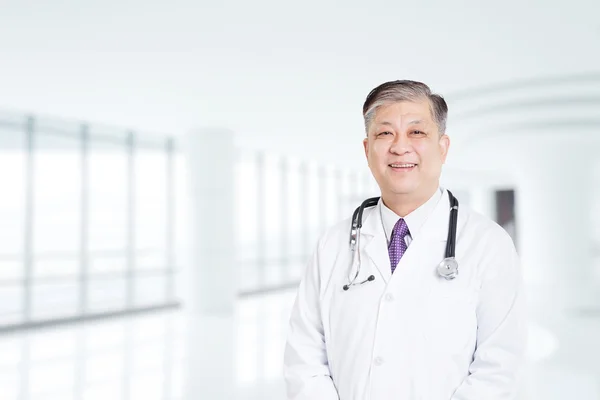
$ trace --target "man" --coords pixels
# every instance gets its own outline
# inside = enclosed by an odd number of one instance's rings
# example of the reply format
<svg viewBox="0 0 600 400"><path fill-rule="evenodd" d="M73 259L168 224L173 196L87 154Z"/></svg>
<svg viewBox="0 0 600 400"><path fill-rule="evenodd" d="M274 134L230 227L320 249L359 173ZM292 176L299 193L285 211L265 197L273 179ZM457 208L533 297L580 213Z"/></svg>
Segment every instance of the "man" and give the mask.
<svg viewBox="0 0 600 400"><path fill-rule="evenodd" d="M340 400L479 400L514 399L526 347L525 312L519 261L511 238L498 224L460 204L458 214L456 251L459 273L455 279L448 280L438 275L436 267L444 257L449 226L450 202L448 192L438 183L451 141L445 132L448 107L443 98L432 93L424 83L410 81L395 81L382 84L369 94L363 106L366 134L364 148L369 167L380 188L381 198L376 206L365 209L355 257L349 247L350 218L332 227L321 237L301 282L292 312L284 362L288 399Z"/></svg>

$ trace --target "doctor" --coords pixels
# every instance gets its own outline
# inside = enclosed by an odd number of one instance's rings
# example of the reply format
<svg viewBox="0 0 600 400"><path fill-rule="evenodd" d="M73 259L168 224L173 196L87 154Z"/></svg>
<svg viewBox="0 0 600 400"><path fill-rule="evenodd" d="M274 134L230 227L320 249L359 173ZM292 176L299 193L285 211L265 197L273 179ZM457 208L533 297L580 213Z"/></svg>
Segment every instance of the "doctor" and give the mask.
<svg viewBox="0 0 600 400"><path fill-rule="evenodd" d="M424 83L411 81L386 82L370 92L363 106L366 135L363 144L369 167L380 188L381 198L375 206L365 209L355 259L349 245L350 217L328 229L319 240L299 287L292 312L284 359L284 370L288 399L335 400L494 400L515 399L526 346L525 309L519 260L511 238L498 224L460 204L458 213L455 252L460 271L454 279L445 279L437 272L437 266L444 257L449 226L450 204L449 192L440 186L439 179L451 143L445 131L448 108L443 98L432 93ZM354 284L344 289L356 277Z"/></svg>

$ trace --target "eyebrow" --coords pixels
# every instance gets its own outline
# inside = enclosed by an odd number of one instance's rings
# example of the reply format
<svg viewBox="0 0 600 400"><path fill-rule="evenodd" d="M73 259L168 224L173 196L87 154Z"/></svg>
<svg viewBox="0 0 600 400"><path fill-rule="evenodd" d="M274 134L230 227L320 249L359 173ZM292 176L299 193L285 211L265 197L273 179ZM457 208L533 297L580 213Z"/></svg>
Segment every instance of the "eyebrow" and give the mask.
<svg viewBox="0 0 600 400"><path fill-rule="evenodd" d="M415 120L410 120L412 121L408 122L408 125L414 125L418 124L425 123L425 120L419 119ZM381 122L380 122L376 125L381 125L392 126L392 123L387 121L383 121Z"/></svg>

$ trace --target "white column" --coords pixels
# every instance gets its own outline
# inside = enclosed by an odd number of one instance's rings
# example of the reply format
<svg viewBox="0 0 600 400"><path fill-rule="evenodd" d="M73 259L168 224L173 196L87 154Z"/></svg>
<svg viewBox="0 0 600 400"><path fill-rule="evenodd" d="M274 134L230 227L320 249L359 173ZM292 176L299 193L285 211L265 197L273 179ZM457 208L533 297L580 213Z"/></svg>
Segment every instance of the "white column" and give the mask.
<svg viewBox="0 0 600 400"><path fill-rule="evenodd" d="M560 316L563 312L590 304L594 302L590 277L592 268L590 216L592 179L591 172L592 158L580 143L574 144L572 140L550 140L537 137L531 146L522 146L518 159L511 154L511 158L519 169L516 197L516 222L518 245L529 290L529 303L538 316Z"/></svg>
<svg viewBox="0 0 600 400"><path fill-rule="evenodd" d="M236 293L235 260L233 251L234 241L234 197L235 193L234 170L234 152L233 132L223 129L205 129L195 131L189 134L185 142L191 199L190 212L192 236L191 247L191 264L188 271L191 298L187 305L189 310L204 315L228 315L233 313Z"/></svg>
<svg viewBox="0 0 600 400"><path fill-rule="evenodd" d="M190 242L190 260L184 271L186 290L184 307L187 325L186 369L185 374L184 399L194 400L207 398L218 400L235 398L235 310L237 287L234 247L234 197L235 193L233 132L225 129L199 129L188 134L184 141L184 150L187 160L190 194L190 222L192 238Z"/></svg>

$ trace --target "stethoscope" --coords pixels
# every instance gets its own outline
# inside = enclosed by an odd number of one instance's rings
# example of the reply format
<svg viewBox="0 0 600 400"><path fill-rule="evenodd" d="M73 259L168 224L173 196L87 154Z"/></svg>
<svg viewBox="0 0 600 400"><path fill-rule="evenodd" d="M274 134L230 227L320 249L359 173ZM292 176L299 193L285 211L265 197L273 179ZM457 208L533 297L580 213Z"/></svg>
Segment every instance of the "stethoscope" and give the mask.
<svg viewBox="0 0 600 400"><path fill-rule="evenodd" d="M458 264L455 258L455 249L458 211L459 205L458 201L449 190L447 190L450 201L450 215L446 249L445 252L445 258L437 265L437 272L439 276L447 280L453 280L458 274ZM374 197L366 200L354 211L350 233L350 248L353 254L351 267L355 262L355 258L358 257L358 264L356 273L353 279L347 284L343 286L343 290L348 290L350 286L362 284L375 279L374 275L371 275L362 282L354 283L360 272L361 260L360 251L356 251L357 247L360 248L360 230L362 226L362 216L365 208L376 206L378 204L380 197Z"/></svg>

